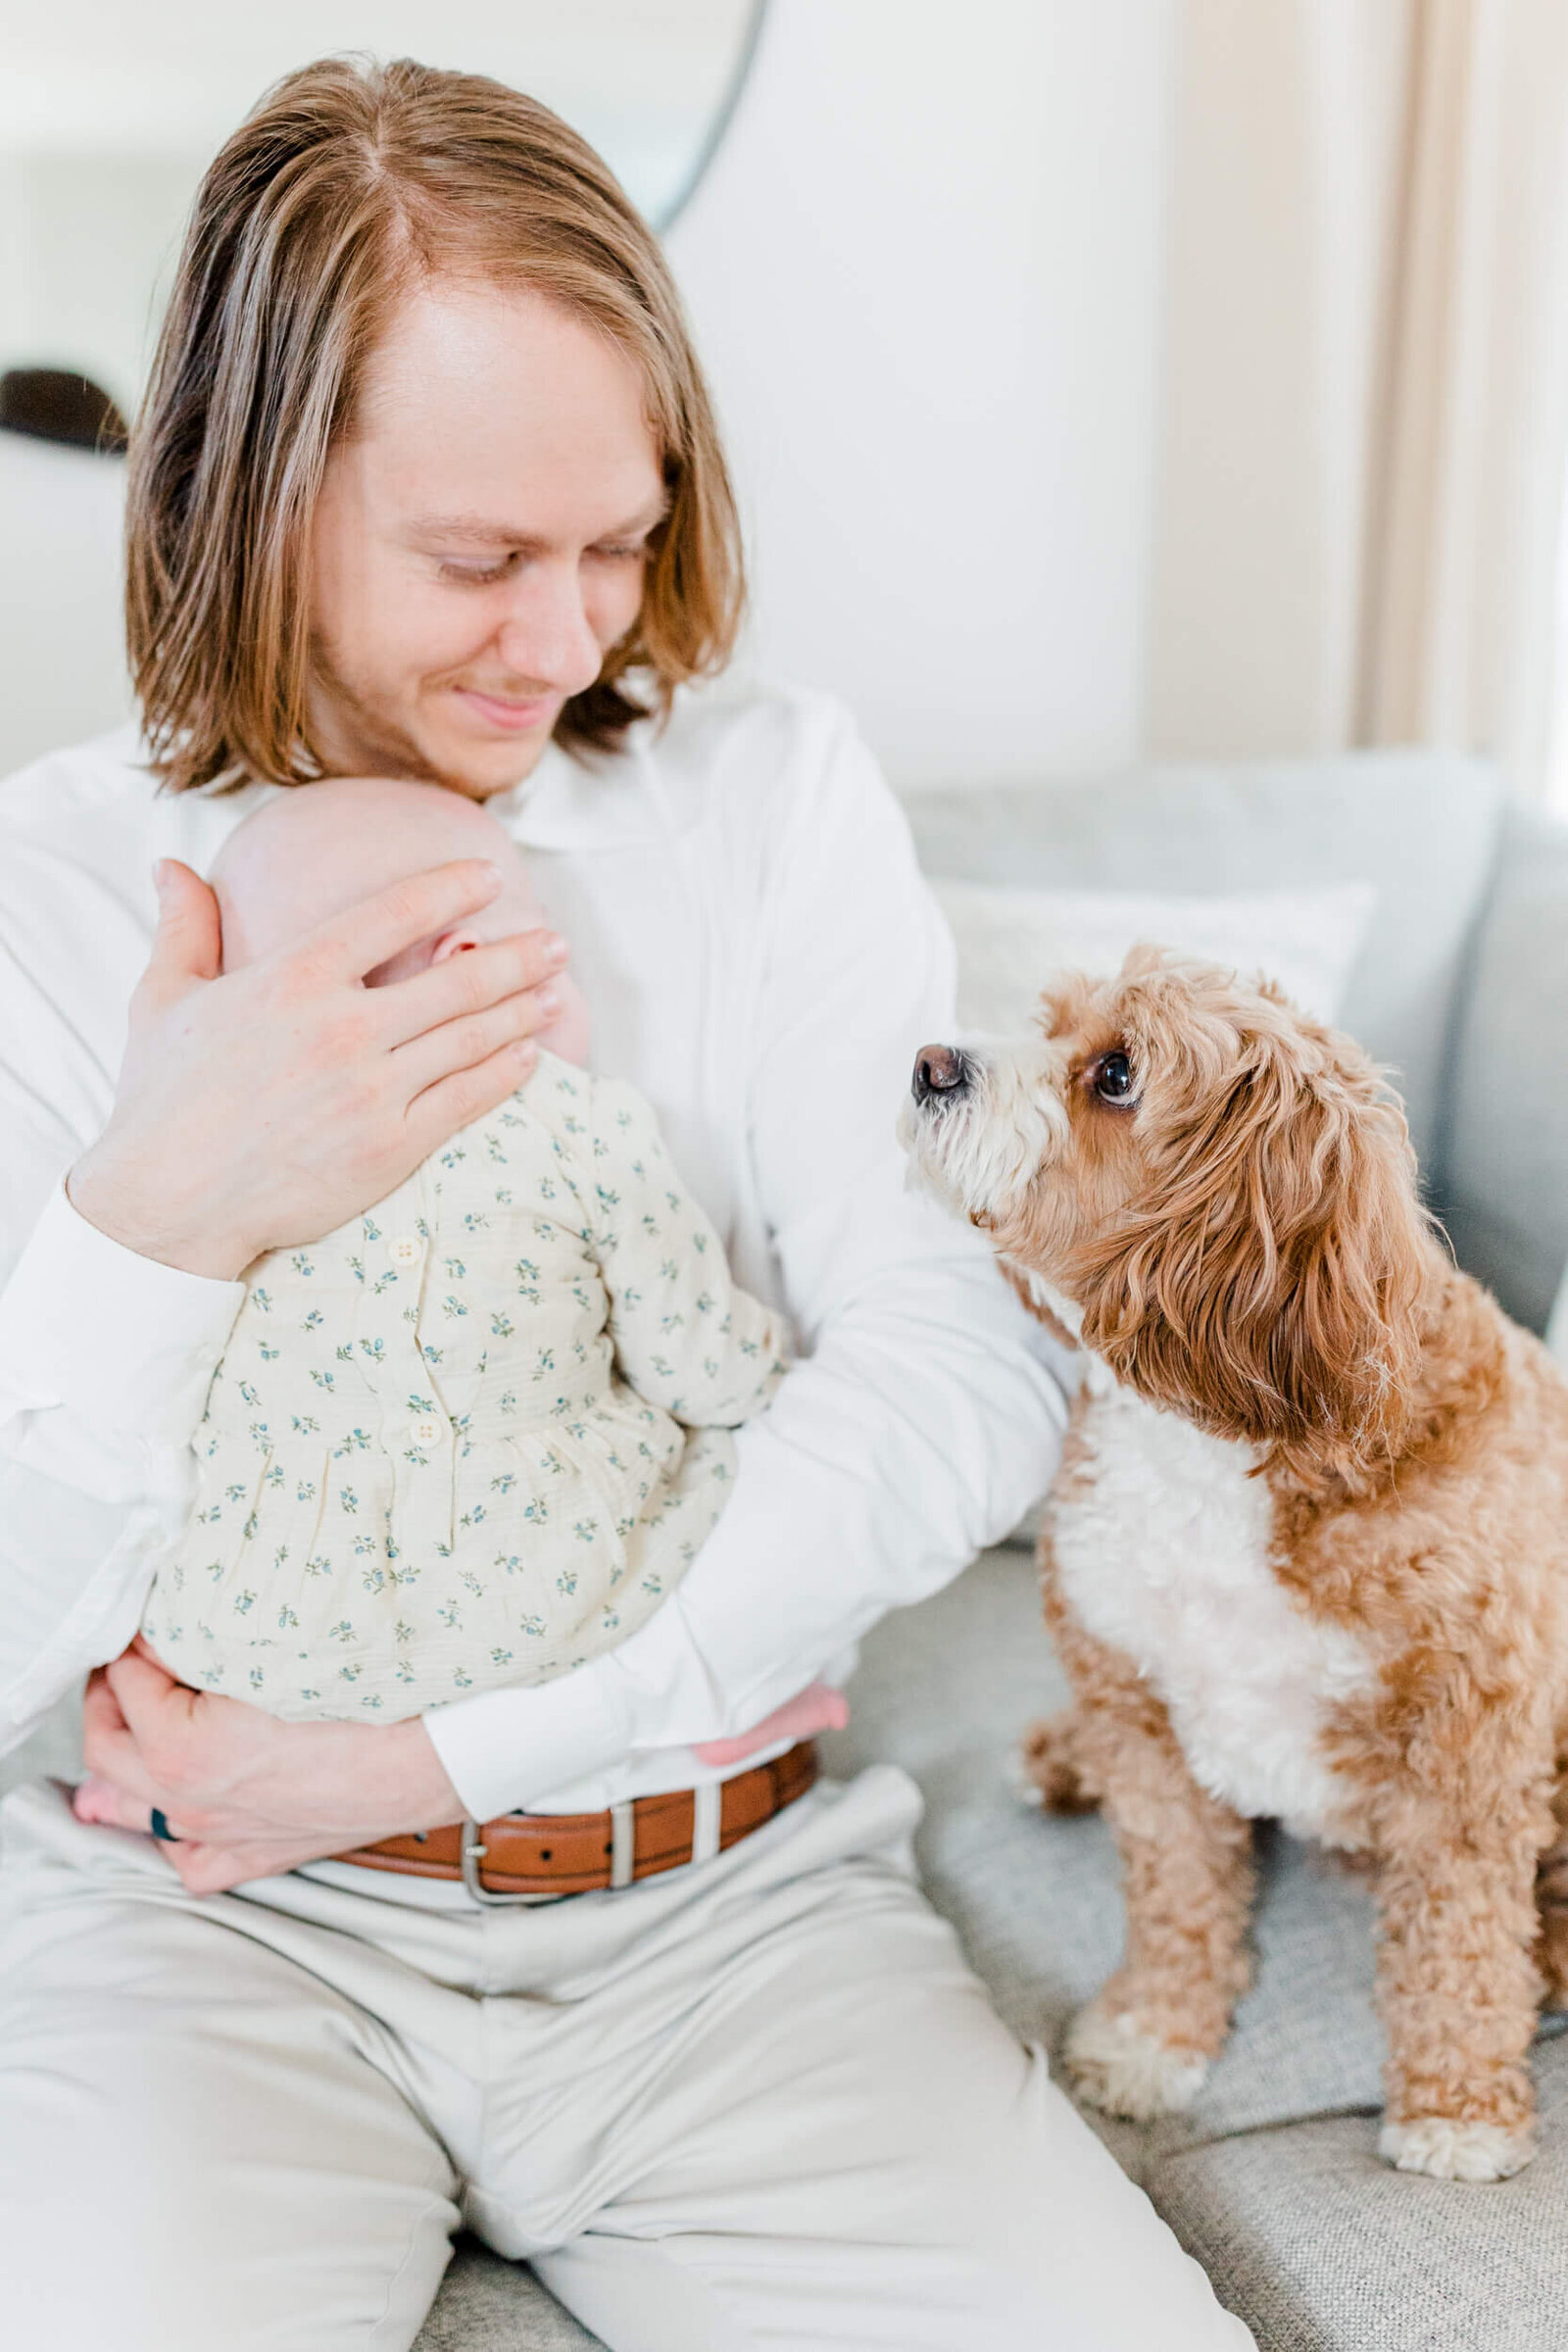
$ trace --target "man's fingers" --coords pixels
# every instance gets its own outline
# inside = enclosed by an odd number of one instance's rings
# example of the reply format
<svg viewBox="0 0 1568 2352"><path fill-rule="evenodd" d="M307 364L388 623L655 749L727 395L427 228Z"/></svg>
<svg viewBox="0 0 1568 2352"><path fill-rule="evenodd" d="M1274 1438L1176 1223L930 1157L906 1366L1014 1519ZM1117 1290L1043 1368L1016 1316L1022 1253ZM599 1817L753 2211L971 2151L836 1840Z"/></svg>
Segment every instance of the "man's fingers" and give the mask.
<svg viewBox="0 0 1568 2352"><path fill-rule="evenodd" d="M417 1137L420 1156L425 1157L464 1126L493 1110L522 1084L537 1064L537 1050L529 1039L509 1044L472 1066L458 1071L428 1086L409 1107L410 1130Z"/></svg>
<svg viewBox="0 0 1568 2352"><path fill-rule="evenodd" d="M564 946L549 930L536 930L471 949L411 978L374 991L378 1014L386 1023L385 1035L396 1048L430 1035L451 1022L536 991L560 973L565 961ZM533 1022L533 1026L547 1026L547 1018Z"/></svg>
<svg viewBox="0 0 1568 2352"><path fill-rule="evenodd" d="M150 1773L168 1781L180 1750L176 1744L187 1731L200 1696L175 1681L150 1652L134 1646L113 1661L106 1670L109 1685L120 1707L144 1780Z"/></svg>
<svg viewBox="0 0 1568 2352"><path fill-rule="evenodd" d="M119 1823L121 1799L119 1792L112 1785L95 1774L90 1773L73 1791L72 1808L76 1818L83 1823Z"/></svg>
<svg viewBox="0 0 1568 2352"><path fill-rule="evenodd" d="M123 1798L134 1800L140 1807L140 1817L134 1826L146 1828L147 1808L159 1799L160 1792L142 1758L136 1740L117 1709L93 1708L90 1698L83 1717L83 1755L91 1778L112 1787Z"/></svg>
<svg viewBox="0 0 1568 2352"><path fill-rule="evenodd" d="M195 1694L179 1684L144 1642L137 1641L105 1668L106 1680L131 1730L137 1732L155 1718L165 1722L172 1707L184 1716Z"/></svg>
<svg viewBox="0 0 1568 2352"><path fill-rule="evenodd" d="M503 884L500 869L486 860L467 859L456 861L402 879L317 927L296 952L325 977L346 981L358 980L409 947L459 922L490 903Z"/></svg>
<svg viewBox="0 0 1568 2352"><path fill-rule="evenodd" d="M78 1821L96 1826L114 1826L145 1836L149 1834L153 1807L150 1800L127 1792L98 1774L91 1774L73 1792L73 1811Z"/></svg>
<svg viewBox="0 0 1568 2352"><path fill-rule="evenodd" d="M248 1881L275 1874L267 1862L236 1855L223 1848L185 1841L161 1848L173 1865L187 1892L200 1895L225 1891Z"/></svg>
<svg viewBox="0 0 1568 2352"><path fill-rule="evenodd" d="M187 866L177 859L163 859L155 871L160 912L144 985L161 1000L172 999L193 981L212 980L220 974L221 956L220 922L217 900L208 885Z"/></svg>
<svg viewBox="0 0 1568 2352"><path fill-rule="evenodd" d="M474 1069L514 1044L520 1045L538 1036L556 1017L555 1007L538 1004L538 992L529 992L475 1013L457 1017L396 1051L394 1065L411 1102L452 1074Z"/></svg>
<svg viewBox="0 0 1568 2352"><path fill-rule="evenodd" d="M83 1697L83 1721L88 1727L99 1720L123 1729L123 1717L104 1668L99 1666L88 1675Z"/></svg>

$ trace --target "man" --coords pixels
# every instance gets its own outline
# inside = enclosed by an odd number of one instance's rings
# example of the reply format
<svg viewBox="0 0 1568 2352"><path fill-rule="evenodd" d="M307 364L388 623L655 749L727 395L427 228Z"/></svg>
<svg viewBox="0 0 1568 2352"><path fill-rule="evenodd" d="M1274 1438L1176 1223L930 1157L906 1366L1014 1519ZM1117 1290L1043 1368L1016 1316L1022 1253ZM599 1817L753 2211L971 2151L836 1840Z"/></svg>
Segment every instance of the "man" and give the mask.
<svg viewBox="0 0 1568 2352"><path fill-rule="evenodd" d="M904 1195L891 1121L911 1050L950 1010L951 954L894 804L841 714L818 701L695 681L725 662L740 602L733 510L706 397L657 248L596 157L528 100L470 77L329 63L290 77L227 144L200 195L132 457L128 622L145 732L40 762L4 788L7 1109L0 1374L7 1719L20 1731L89 1667L85 1818L50 1788L22 1790L5 1809L0 2259L13 2308L65 2340L161 2347L413 2342L461 2220L519 2258L622 2352L771 2345L1218 2347L1248 2340L1046 2076L1002 2027L912 1878L915 1790L891 1769L815 1787L790 1709L884 1610L936 1589L1011 1523L1048 1477L1062 1415L1052 1364L977 1240ZM420 777L486 801L526 846L593 1012L600 1064L639 1083L746 1283L788 1307L805 1358L740 1444L735 1498L684 1584L636 1637L560 1683L492 1693L397 1726L294 1725L182 1690L127 1642L182 1503L189 1437L250 1260L372 1206L423 1156L524 1081L561 950L539 933L479 950L405 986L365 991L364 974L484 901L485 869L456 864L373 899L294 952L219 979L216 907L196 872L260 794L366 770ZM735 1741L745 1760L703 1767L695 1744ZM162 858L157 930L141 875ZM564 1844L592 1865L562 1883Z"/></svg>

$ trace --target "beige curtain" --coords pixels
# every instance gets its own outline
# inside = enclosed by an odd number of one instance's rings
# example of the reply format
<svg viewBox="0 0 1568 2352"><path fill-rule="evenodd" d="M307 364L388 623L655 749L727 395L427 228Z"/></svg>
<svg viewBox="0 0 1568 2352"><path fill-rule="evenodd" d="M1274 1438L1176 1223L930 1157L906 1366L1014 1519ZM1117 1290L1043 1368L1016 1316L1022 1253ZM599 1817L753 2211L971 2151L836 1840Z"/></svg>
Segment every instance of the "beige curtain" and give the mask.
<svg viewBox="0 0 1568 2352"><path fill-rule="evenodd" d="M1148 735L1155 753L1315 752L1360 743L1415 742L1496 754L1522 793L1546 788L1555 707L1568 691L1557 657L1558 582L1568 441L1568 0L1180 0L1166 287L1165 367L1150 635Z"/></svg>

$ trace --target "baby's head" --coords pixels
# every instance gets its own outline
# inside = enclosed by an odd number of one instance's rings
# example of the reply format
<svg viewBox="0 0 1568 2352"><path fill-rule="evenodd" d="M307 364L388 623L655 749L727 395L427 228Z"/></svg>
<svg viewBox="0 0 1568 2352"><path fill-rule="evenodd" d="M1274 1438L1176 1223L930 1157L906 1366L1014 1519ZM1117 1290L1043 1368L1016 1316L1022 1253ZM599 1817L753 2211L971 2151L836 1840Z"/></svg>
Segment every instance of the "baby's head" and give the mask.
<svg viewBox="0 0 1568 2352"><path fill-rule="evenodd" d="M416 942L365 976L368 987L407 980L455 954L545 925L522 857L499 823L479 804L443 787L400 779L327 779L282 791L242 821L223 844L207 876L220 905L224 972L295 945L316 927L394 882L460 858L483 858L499 868L504 880L496 897L460 924ZM575 990L564 979L555 984L564 1004L562 1017L539 1041L565 1058L582 1061L587 1054L586 1017Z"/></svg>

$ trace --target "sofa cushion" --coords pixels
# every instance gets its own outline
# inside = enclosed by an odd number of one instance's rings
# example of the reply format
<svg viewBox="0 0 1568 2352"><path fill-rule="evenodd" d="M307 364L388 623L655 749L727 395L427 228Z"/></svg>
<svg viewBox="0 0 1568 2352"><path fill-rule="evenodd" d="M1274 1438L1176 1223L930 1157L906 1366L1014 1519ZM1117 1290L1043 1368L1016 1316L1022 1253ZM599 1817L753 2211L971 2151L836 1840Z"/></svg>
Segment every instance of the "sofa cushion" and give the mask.
<svg viewBox="0 0 1568 2352"><path fill-rule="evenodd" d="M927 873L1030 888L1228 893L1365 880L1379 888L1379 911L1342 1006L1343 1024L1396 1070L1423 1164L1441 1195L1441 1113L1456 979L1494 858L1502 803L1496 772L1484 762L1437 754L1393 752L1309 760L1171 767L1095 781L985 786L907 793L905 803Z"/></svg>
<svg viewBox="0 0 1568 2352"><path fill-rule="evenodd" d="M1031 1022L1047 973L1075 970L1103 978L1115 977L1133 946L1152 942L1185 956L1221 963L1248 979L1260 972L1277 982L1300 1008L1327 1022L1338 1018L1347 984L1362 953L1378 906L1376 886L1355 881L1304 892L1275 890L1243 894L1036 892L936 876L933 886L957 949L957 1018L964 1029L1015 1036Z"/></svg>
<svg viewBox="0 0 1568 2352"><path fill-rule="evenodd" d="M1508 815L1492 889L1477 936L1457 1027L1445 1174L1440 1202L1460 1260L1490 1285L1507 1309L1535 1330L1544 1329L1568 1257L1568 825L1519 810Z"/></svg>
<svg viewBox="0 0 1568 2352"><path fill-rule="evenodd" d="M414 2352L594 2352L602 2341L579 2325L523 2266L501 2258L466 2235L459 2241L437 2299L416 2341Z"/></svg>
<svg viewBox="0 0 1568 2352"><path fill-rule="evenodd" d="M1558 2042L1535 2058L1542 2102L1542 2150L1530 2169L1496 2186L1440 2182L1395 2173L1375 2156L1376 2120L1366 2115L1328 2116L1288 2130L1223 2138L1163 2160L1147 2182L1153 2199L1189 2250L1208 2270L1221 2300L1248 2320L1263 2352L1547 2352L1568 2340L1568 2043Z"/></svg>

